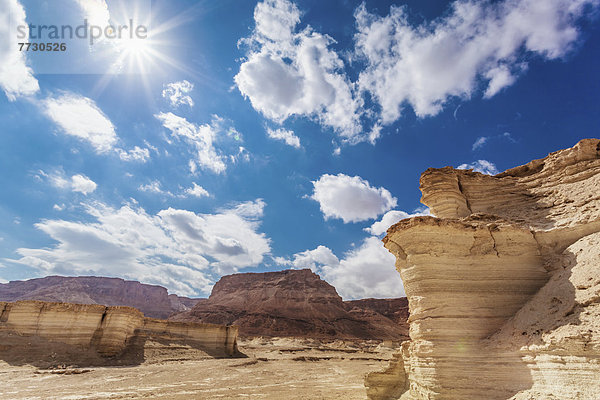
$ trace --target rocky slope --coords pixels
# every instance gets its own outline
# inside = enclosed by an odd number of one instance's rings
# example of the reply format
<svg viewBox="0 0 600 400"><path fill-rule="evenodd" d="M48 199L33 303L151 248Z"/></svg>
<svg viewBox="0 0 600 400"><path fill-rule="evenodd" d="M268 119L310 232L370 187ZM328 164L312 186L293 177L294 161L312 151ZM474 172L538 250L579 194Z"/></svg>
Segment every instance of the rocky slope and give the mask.
<svg viewBox="0 0 600 400"><path fill-rule="evenodd" d="M88 304L53 303L37 301L21 301L13 303L0 302L0 358L11 363L20 356L34 363L49 357L62 359L70 364L81 363L90 365L115 364L130 364L136 361L143 362L143 343L150 338L155 341L172 342L190 345L212 355L227 356L236 355L237 327L223 326L211 324L187 323L145 318L141 312L131 307L110 307Z"/></svg>
<svg viewBox="0 0 600 400"><path fill-rule="evenodd" d="M358 314L371 313L378 313L400 325L406 326L409 314L408 309L408 300L404 296L403 298L383 299L376 299L372 298L348 301L344 301L344 306L347 311Z"/></svg>
<svg viewBox="0 0 600 400"><path fill-rule="evenodd" d="M334 287L322 280L309 269L262 273L247 273L224 276L215 285L209 299L199 302L190 311L175 315L170 319L182 321L196 321L239 326L241 336L285 336L327 338L387 339L400 340L406 338L407 330L405 319L400 324L376 311L377 307L359 307L359 303L348 302L344 303ZM387 303L394 300L368 300L397 320L401 320L401 315L394 315Z"/></svg>
<svg viewBox="0 0 600 400"><path fill-rule="evenodd" d="M402 277L410 308L410 340L402 344L401 351L387 371L368 375L365 383L371 399L589 399L600 398L600 236L600 140L586 139L572 148L552 153L547 157L493 176L449 168L427 170L421 177L422 200L437 217L419 217L403 221L391 227L384 241L386 248L396 256L396 265Z"/></svg>
<svg viewBox="0 0 600 400"><path fill-rule="evenodd" d="M155 318L166 318L173 313L191 309L198 300L178 296L173 294L169 295L166 288L160 286L143 284L135 281L127 281L117 278L95 277L72 277L50 276L48 277L23 281L12 281L6 284L0 284L0 301L12 302L22 300L34 300L83 304L98 304L108 306L129 306L141 310L145 316Z"/></svg>

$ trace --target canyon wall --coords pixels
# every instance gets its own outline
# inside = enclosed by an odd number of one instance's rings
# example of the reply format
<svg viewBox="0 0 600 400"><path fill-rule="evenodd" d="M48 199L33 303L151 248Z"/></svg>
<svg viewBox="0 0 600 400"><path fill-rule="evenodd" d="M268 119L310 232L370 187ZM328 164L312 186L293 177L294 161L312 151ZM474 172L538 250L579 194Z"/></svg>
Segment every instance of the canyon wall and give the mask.
<svg viewBox="0 0 600 400"><path fill-rule="evenodd" d="M422 202L428 206L436 217L417 217L399 222L390 228L384 240L385 247L396 256L396 266L402 277L409 304L410 341L406 341L387 371L370 374L365 383L369 399L585 399L600 398L600 245L600 140L586 138L572 148L553 153L544 158L494 176L449 168L427 170L421 177Z"/></svg>
<svg viewBox="0 0 600 400"><path fill-rule="evenodd" d="M0 333L26 338L38 338L79 348L84 352L90 350L105 358L118 357L127 352L133 346L146 339L185 342L215 355L230 356L236 354L237 327L208 324L176 322L147 318L137 309L119 306L113 307L63 303L52 303L37 301L21 301L13 303L0 302ZM28 348L21 348L21 352L28 352Z"/></svg>

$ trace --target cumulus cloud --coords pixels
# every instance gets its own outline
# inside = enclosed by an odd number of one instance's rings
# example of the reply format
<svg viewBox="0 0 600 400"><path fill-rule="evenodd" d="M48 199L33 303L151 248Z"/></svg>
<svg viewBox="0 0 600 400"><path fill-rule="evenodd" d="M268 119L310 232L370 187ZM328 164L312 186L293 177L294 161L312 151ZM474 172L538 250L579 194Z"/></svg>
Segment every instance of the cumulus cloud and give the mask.
<svg viewBox="0 0 600 400"><path fill-rule="evenodd" d="M471 169L477 172L488 175L495 175L499 173L495 164L489 161L485 160L478 160L474 162L469 164L462 164L457 167L457 169Z"/></svg>
<svg viewBox="0 0 600 400"><path fill-rule="evenodd" d="M198 185L194 182L192 182L192 187L188 188L185 190L185 194L188 195L200 198L203 197L209 197L210 195L208 191L201 186Z"/></svg>
<svg viewBox="0 0 600 400"><path fill-rule="evenodd" d="M41 181L45 180L53 186L59 189L64 189L71 190L74 192L79 192L85 195L87 195L95 191L97 187L96 183L85 175L79 174L73 175L69 179L61 169L57 169L50 172L46 172L40 169L35 175L36 179Z"/></svg>
<svg viewBox="0 0 600 400"><path fill-rule="evenodd" d="M378 188L370 186L369 182L357 176L352 177L342 174L334 175L324 174L317 181L313 181L314 190L311 198L319 202L321 211L324 215L325 219L334 218L341 218L345 223L362 221L375 218L396 206L397 201L388 190L382 187Z"/></svg>
<svg viewBox="0 0 600 400"><path fill-rule="evenodd" d="M170 83L166 85L162 92L162 97L168 100L172 107L177 107L180 105L187 105L193 108L194 104L193 100L188 94L194 89L194 85L186 80Z"/></svg>
<svg viewBox="0 0 600 400"><path fill-rule="evenodd" d="M145 163L150 159L150 153L148 148L141 148L138 146L134 146L134 148L130 150L126 150L118 148L115 149L116 153L118 154L120 159L124 161L135 161Z"/></svg>
<svg viewBox="0 0 600 400"><path fill-rule="evenodd" d="M18 0L3 0L0 5L0 86L9 100L13 101L22 96L31 96L35 94L39 91L39 85L37 79L33 76L33 71L27 64L26 53L19 50L18 42L14 28L19 25L27 27L26 16L25 10Z"/></svg>
<svg viewBox="0 0 600 400"><path fill-rule="evenodd" d="M483 97L489 98L510 85L527 69L526 57L531 54L550 60L565 56L575 45L578 37L577 20L583 17L588 5L596 7L600 4L599 0L506 0L501 2L480 1L455 1L446 15L434 21L416 26L411 25L406 7L392 6L388 15L383 17L368 12L364 3L356 9L355 15L358 31L355 36L356 51L366 62L366 68L360 74L358 83L361 91L370 94L381 108L380 112L383 123L388 124L398 119L405 105L410 105L419 117L433 116L440 112L450 97L470 98L477 90L480 83L487 84Z"/></svg>
<svg viewBox="0 0 600 400"><path fill-rule="evenodd" d="M418 216L431 215L429 208L416 209L412 214L399 210L392 210L385 213L381 219L373 224L369 227L365 228L364 230L372 235L377 236L381 235L386 232L388 228L401 220Z"/></svg>
<svg viewBox="0 0 600 400"><path fill-rule="evenodd" d="M405 295L400 275L395 268L395 257L385 248L379 238L371 236L366 238L359 247L346 253L339 264L330 264L322 267L323 278L337 289L339 294L345 299L356 299L373 297L384 298L397 298Z"/></svg>
<svg viewBox="0 0 600 400"><path fill-rule="evenodd" d="M95 191L97 187L97 184L86 176L79 174L72 176L71 181L71 186L73 191L82 193L86 195Z"/></svg>
<svg viewBox="0 0 600 400"><path fill-rule="evenodd" d="M294 133L293 131L281 128L276 130L270 129L272 128L267 128L267 135L271 138L278 140L284 141L288 145L297 148L301 148L300 140Z"/></svg>
<svg viewBox="0 0 600 400"><path fill-rule="evenodd" d="M164 126L172 132L172 136L178 139L182 139L196 149L196 157L190 165L191 170L195 173L196 165L216 173L221 173L226 170L226 166L224 157L218 154L214 146L217 134L220 130L221 119L215 116L211 124L197 125L188 121L184 118L169 112L156 114L155 116Z"/></svg>
<svg viewBox="0 0 600 400"><path fill-rule="evenodd" d="M90 143L98 153L105 153L112 149L117 140L114 126L107 116L99 109L93 100L76 94L67 92L60 96L55 98L51 97L46 99L42 103L43 110L47 116L55 122L65 134L73 136Z"/></svg>
<svg viewBox="0 0 600 400"><path fill-rule="evenodd" d="M170 208L161 211L154 215L147 213L143 208L129 204L117 209L98 202L85 204L86 221L44 220L34 226L56 241L55 245L42 248L21 248L17 250L20 258L8 261L38 269L43 274L117 276L165 286L172 292L187 295L209 295L211 284L222 274L235 272L242 268L257 266L270 251L270 240L258 231L265 204L261 199L221 210L213 214L199 214L189 211Z"/></svg>
<svg viewBox="0 0 600 400"><path fill-rule="evenodd" d="M254 13L255 29L250 37L239 42L249 47L246 58L234 80L242 95L248 98L255 109L271 120L281 122L294 115L310 117L327 127L332 128L345 139L356 141L362 129L359 119L360 109L362 102L354 94L353 85L345 75L343 60L329 47L336 42L331 37L317 32L309 26L300 31L296 28L300 21L300 12L295 4L287 0L266 0L257 4Z"/></svg>
<svg viewBox="0 0 600 400"><path fill-rule="evenodd" d="M291 260L280 258L274 260L280 264L290 266L294 268L310 268L335 287L340 295L346 300L373 297L381 298L405 296L399 273L395 269L395 257L385 249L381 240L371 235L364 240L359 247L346 253L341 260L327 247L321 245L312 250L308 250L295 254Z"/></svg>
<svg viewBox="0 0 600 400"><path fill-rule="evenodd" d="M323 265L335 265L339 264L339 260L332 251L332 250L325 246L319 245L318 247L312 250L308 250L295 254L291 260L288 260L284 258L277 258L275 261L283 265L287 265L297 269L309 268L315 272L318 273L320 269Z"/></svg>

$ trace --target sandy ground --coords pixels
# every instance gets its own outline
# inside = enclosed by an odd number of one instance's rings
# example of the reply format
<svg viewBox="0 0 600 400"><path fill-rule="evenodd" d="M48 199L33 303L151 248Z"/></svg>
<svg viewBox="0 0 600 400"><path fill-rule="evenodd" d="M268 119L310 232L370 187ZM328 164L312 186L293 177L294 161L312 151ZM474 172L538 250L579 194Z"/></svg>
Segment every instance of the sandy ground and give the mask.
<svg viewBox="0 0 600 400"><path fill-rule="evenodd" d="M190 357L185 347L167 349L163 345L149 343L145 350L145 361L140 365L129 367L93 367L89 368L65 366L49 369L39 369L30 365L16 366L0 360L0 399L137 399L141 398L176 399L366 399L366 394L363 382L365 373L384 369L393 352L393 348L372 342L354 343L345 342L323 343L313 340L293 339L256 339L239 341L239 349L248 358L220 359L199 359L197 354Z"/></svg>

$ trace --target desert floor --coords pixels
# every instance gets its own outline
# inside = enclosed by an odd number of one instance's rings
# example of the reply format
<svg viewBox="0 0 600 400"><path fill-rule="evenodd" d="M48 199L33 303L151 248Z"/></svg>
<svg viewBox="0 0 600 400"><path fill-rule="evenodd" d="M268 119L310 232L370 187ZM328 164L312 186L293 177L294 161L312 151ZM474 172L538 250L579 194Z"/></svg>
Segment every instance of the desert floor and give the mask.
<svg viewBox="0 0 600 400"><path fill-rule="evenodd" d="M282 338L270 339L239 340L239 348L248 358L216 359L198 359L198 354L186 351L185 347L166 349L164 345L148 343L145 350L145 361L140 365L129 367L95 367L85 368L62 365L57 368L41 369L28 365L12 365L0 360L0 399L136 399L140 398L189 399L365 399L366 395L363 380L365 373L384 369L393 352L392 346L370 342L356 343L344 342L322 343L312 340Z"/></svg>

